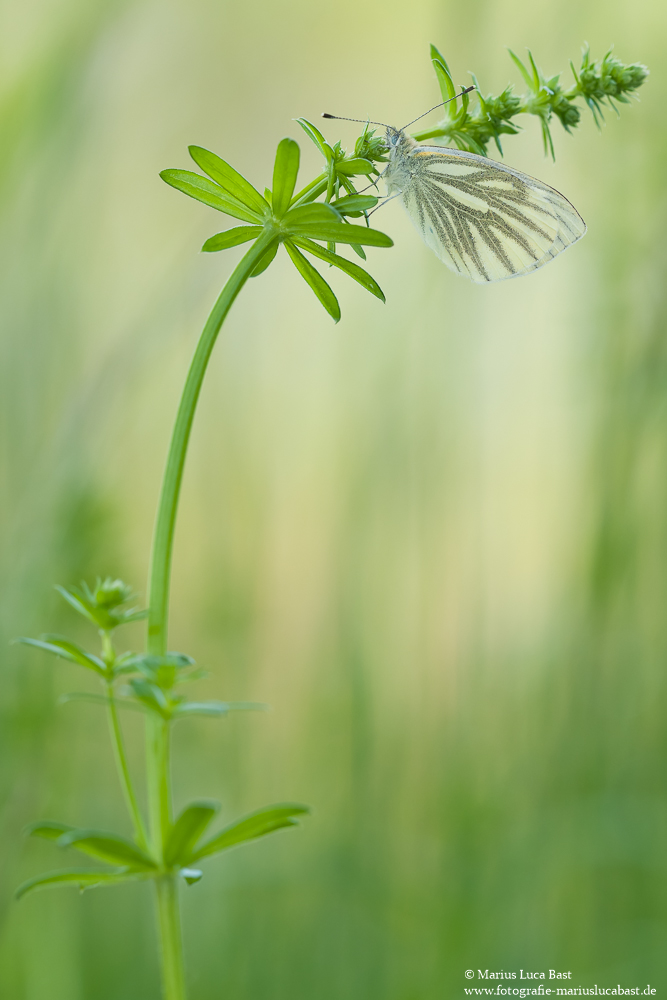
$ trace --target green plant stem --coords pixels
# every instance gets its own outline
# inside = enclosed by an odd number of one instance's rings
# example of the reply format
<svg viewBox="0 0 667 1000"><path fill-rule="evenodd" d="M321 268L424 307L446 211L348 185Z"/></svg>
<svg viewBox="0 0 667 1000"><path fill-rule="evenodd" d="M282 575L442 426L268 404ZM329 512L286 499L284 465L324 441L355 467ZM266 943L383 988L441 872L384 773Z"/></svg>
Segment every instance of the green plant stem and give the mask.
<svg viewBox="0 0 667 1000"><path fill-rule="evenodd" d="M221 326L235 299L260 259L277 237L277 232L268 226L240 262L225 285L204 327L187 376L175 422L163 480L153 538L149 587L148 653L160 655L166 652L168 603L175 523L184 466L193 419L207 365Z"/></svg>
<svg viewBox="0 0 667 1000"><path fill-rule="evenodd" d="M147 778L148 800L152 847L156 857L162 859L164 847L169 832L171 820L170 740L170 722L151 714L146 720L147 750Z"/></svg>
<svg viewBox="0 0 667 1000"><path fill-rule="evenodd" d="M160 949L162 962L163 986L163 1000L185 1000L186 995L182 938L178 901L178 889L175 875L166 875L156 880L156 902L160 939Z"/></svg>
<svg viewBox="0 0 667 1000"><path fill-rule="evenodd" d="M148 850L148 840L145 827L132 782L128 764L120 722L116 705L113 684L107 682L108 715L112 742L121 786L134 827L135 837L139 846L144 850Z"/></svg>
<svg viewBox="0 0 667 1000"><path fill-rule="evenodd" d="M174 426L162 484L153 538L149 579L149 607L147 649L151 655L163 655L167 649L167 626L171 567L176 518L183 473L193 420L208 362L222 324L241 289L264 254L278 237L277 231L268 225L239 263L225 285L207 320L194 353L181 398ZM169 747L169 722L149 715L146 730L147 782L151 839L154 852L161 859L171 823L171 801ZM178 907L177 888L174 875L166 874L156 881L157 918L160 930L163 993L165 1000L185 1000L183 948Z"/></svg>
<svg viewBox="0 0 667 1000"><path fill-rule="evenodd" d="M170 722L155 716L148 716L147 721L147 777L149 812L152 836L152 846L154 855L162 860L171 822L170 739ZM156 916L159 929L162 990L164 1000L186 1000L183 946L178 901L176 877L173 873L165 873L156 880Z"/></svg>

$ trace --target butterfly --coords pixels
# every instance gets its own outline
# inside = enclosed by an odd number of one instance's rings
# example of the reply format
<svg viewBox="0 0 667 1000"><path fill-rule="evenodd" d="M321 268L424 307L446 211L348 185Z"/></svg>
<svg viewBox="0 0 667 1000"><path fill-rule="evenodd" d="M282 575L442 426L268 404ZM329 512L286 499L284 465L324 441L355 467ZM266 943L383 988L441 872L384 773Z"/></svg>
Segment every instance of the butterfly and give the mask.
<svg viewBox="0 0 667 1000"><path fill-rule="evenodd" d="M451 270L478 283L494 282L527 274L543 266L582 237L586 231L586 225L574 206L554 188L505 164L480 155L443 146L419 144L403 129L385 126L389 162L382 176L387 185L389 197L401 197L410 218L425 242ZM324 113L325 118L339 117Z"/></svg>
<svg viewBox="0 0 667 1000"><path fill-rule="evenodd" d="M383 176L390 195L399 192L409 216L425 242L450 269L478 283L498 281L527 274L543 266L582 237L587 227L574 206L554 188L526 174L486 157L452 148L419 144L402 130L387 128L386 139L390 159Z"/></svg>

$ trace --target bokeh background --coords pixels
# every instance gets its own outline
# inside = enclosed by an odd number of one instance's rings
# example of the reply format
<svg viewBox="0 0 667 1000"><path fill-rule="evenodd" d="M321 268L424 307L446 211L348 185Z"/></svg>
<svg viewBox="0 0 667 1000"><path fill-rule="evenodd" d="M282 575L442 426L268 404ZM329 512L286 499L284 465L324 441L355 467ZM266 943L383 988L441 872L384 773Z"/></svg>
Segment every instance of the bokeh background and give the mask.
<svg viewBox="0 0 667 1000"><path fill-rule="evenodd" d="M667 7L658 1L427 0L315 4L308 0L7 0L0 11L1 578L0 997L19 1000L157 1000L159 990L149 887L48 892L13 903L12 890L21 879L66 862L52 844L23 841L23 825L40 817L128 832L101 709L57 702L60 694L90 685L74 668L8 642L13 636L62 631L90 641L51 586L120 574L144 594L150 534L162 466L185 369L209 307L243 248L203 257L198 248L226 220L161 183L159 169L188 166L187 143L211 147L262 187L269 182L276 142L287 133L301 142L303 182L319 171L318 154L291 119L329 111L402 124L439 99L427 44L438 44L462 84L473 70L486 91L521 82L504 49L531 47L547 75L578 61L582 42L652 68L641 100L597 132L588 113L572 138L555 125L557 164L543 158L537 120L505 143L506 161L560 188L590 225L585 241L549 267L520 281L480 289L449 273L423 245L396 202L381 213L396 249L369 252L370 269L389 295L386 307L335 272L344 319L335 327L284 256L242 295L228 320L207 377L187 468L176 550L171 645L211 669L201 694L270 702L273 711L181 723L176 746L175 798L218 797L226 820L274 800L308 801L316 811L303 827L211 861L202 883L183 894L192 998L432 1000L463 995L464 969L562 969L581 985L667 987L667 685L667 219L664 49ZM141 769L141 719L125 722L134 766ZM352 144L356 126L330 122L325 134Z"/></svg>

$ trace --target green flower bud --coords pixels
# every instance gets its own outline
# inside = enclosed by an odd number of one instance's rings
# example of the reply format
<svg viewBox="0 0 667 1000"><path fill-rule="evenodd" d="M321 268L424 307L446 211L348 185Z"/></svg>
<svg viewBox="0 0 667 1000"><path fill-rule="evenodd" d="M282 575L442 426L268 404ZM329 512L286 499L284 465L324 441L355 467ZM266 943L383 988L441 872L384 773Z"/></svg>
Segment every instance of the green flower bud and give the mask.
<svg viewBox="0 0 667 1000"><path fill-rule="evenodd" d="M503 120L509 119L518 113L521 107L521 98L513 93L513 87L511 84L497 97L490 96L484 99L484 103L487 114L490 120L499 124Z"/></svg>
<svg viewBox="0 0 667 1000"><path fill-rule="evenodd" d="M649 74L648 68L642 64L636 63L624 67L622 77L622 83L624 91L630 91L639 88L645 81Z"/></svg>
<svg viewBox="0 0 667 1000"><path fill-rule="evenodd" d="M122 607L136 597L131 588L121 580L108 577L104 580L98 579L93 589L82 580L80 587L56 587L67 602L80 614L104 631L111 631L121 625L136 621L146 617L147 612Z"/></svg>
<svg viewBox="0 0 667 1000"><path fill-rule="evenodd" d="M132 588L119 579L114 580L109 577L102 581L98 579L93 594L94 603L100 608L111 609L115 608L129 601L133 598Z"/></svg>
<svg viewBox="0 0 667 1000"><path fill-rule="evenodd" d="M365 130L363 134L356 140L354 154L355 158L364 158L374 162L387 162L388 158L385 154L386 152L386 144L384 138L375 135L375 130L369 131Z"/></svg>
<svg viewBox="0 0 667 1000"><path fill-rule="evenodd" d="M551 104L552 111L559 119L564 128L568 131L573 127L577 126L581 117L580 109L561 91L553 96Z"/></svg>
<svg viewBox="0 0 667 1000"><path fill-rule="evenodd" d="M340 140L333 145L332 149L334 156L334 162L339 163L348 158L348 155L346 150L342 145Z"/></svg>
<svg viewBox="0 0 667 1000"><path fill-rule="evenodd" d="M606 99L609 100L626 101L625 95L639 88L645 81L649 72L646 66L638 63L626 65L611 55L611 50L601 60L591 62L589 49L584 51L577 89L587 101L592 101L596 104Z"/></svg>
<svg viewBox="0 0 667 1000"><path fill-rule="evenodd" d="M552 109L551 100L552 102L553 92L544 87L526 99L522 110L526 113L532 114L542 118L547 122L551 115Z"/></svg>

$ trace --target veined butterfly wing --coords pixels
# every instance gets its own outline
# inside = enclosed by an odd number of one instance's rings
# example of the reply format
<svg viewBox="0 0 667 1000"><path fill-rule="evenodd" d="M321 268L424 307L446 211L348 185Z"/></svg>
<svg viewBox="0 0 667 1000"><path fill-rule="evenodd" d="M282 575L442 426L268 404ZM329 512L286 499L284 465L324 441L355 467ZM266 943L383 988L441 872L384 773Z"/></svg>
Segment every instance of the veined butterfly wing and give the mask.
<svg viewBox="0 0 667 1000"><path fill-rule="evenodd" d="M566 198L553 188L502 163L474 154L445 147L417 144L403 133L391 145L391 158L386 177L389 187L400 190L408 213L426 243L448 267L478 283L498 281L526 274L542 266L583 236L586 230L585 222Z"/></svg>

